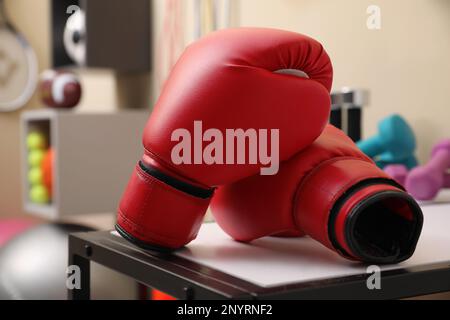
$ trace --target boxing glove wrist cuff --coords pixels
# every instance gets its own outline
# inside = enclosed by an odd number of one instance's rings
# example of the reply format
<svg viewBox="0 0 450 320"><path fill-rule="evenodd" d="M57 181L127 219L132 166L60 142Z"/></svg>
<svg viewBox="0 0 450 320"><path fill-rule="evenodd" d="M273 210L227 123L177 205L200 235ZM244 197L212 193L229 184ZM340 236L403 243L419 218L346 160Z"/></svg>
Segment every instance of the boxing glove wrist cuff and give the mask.
<svg viewBox="0 0 450 320"><path fill-rule="evenodd" d="M414 199L397 186L391 180L383 179L373 179L364 181L354 186L341 197L335 204L331 212L328 225L329 237L335 249L344 256L358 260L373 263L396 263L409 259L414 252L421 231L423 220L421 211Z"/></svg>
<svg viewBox="0 0 450 320"><path fill-rule="evenodd" d="M368 161L352 158L336 158L317 167L305 177L299 189L296 199L295 218L297 227L304 232L331 249L337 251L345 257L372 263L395 263L405 260L411 256L416 246L421 230L423 222L422 212L416 202L394 181L381 170Z"/></svg>
<svg viewBox="0 0 450 320"><path fill-rule="evenodd" d="M206 199L211 198L214 192L214 189L206 189L198 187L181 180L177 179L166 174L150 165L144 164L141 160L138 164L141 169L146 173L151 176L172 187L178 190L194 197L197 197L202 199Z"/></svg>
<svg viewBox="0 0 450 320"><path fill-rule="evenodd" d="M204 216L209 205L213 191L200 188L170 177L156 169L140 162L136 166L119 206L116 230L128 240L145 249L154 249L160 251L178 249L194 239L203 221Z"/></svg>

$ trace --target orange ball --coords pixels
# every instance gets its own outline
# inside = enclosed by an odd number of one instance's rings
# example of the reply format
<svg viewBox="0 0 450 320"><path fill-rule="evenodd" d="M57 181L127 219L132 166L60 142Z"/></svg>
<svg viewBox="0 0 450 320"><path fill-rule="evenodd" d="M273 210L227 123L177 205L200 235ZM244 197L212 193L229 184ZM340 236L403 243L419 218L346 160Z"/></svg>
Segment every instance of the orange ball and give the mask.
<svg viewBox="0 0 450 320"><path fill-rule="evenodd" d="M46 152L42 162L41 167L43 175L43 183L47 190L50 195L52 195L53 181L53 170L54 152L52 148L49 148Z"/></svg>

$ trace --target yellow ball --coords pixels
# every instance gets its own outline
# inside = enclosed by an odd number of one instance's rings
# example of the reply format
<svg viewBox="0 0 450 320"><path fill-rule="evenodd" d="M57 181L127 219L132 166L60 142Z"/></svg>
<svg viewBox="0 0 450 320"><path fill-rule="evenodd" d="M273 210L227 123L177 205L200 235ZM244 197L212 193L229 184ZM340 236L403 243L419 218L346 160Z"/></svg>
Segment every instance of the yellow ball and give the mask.
<svg viewBox="0 0 450 320"><path fill-rule="evenodd" d="M42 150L33 150L29 152L28 157L28 163L30 167L40 167L45 155L45 152Z"/></svg>
<svg viewBox="0 0 450 320"><path fill-rule="evenodd" d="M41 185L36 185L31 188L29 196L31 201L34 203L39 204L47 204L50 200L49 194L45 186Z"/></svg>
<svg viewBox="0 0 450 320"><path fill-rule="evenodd" d="M28 134L26 142L29 150L44 149L45 149L47 144L45 135L39 132L32 132Z"/></svg>
<svg viewBox="0 0 450 320"><path fill-rule="evenodd" d="M43 184L43 172L41 168L39 167L34 167L36 168L32 168L28 173L28 180L31 185L34 185Z"/></svg>

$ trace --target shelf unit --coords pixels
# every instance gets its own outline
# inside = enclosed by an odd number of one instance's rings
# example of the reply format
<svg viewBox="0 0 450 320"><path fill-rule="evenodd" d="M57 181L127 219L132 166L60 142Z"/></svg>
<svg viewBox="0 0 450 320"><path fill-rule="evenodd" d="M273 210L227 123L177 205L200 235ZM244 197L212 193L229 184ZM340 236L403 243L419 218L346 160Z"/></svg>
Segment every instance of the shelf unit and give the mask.
<svg viewBox="0 0 450 320"><path fill-rule="evenodd" d="M71 111L60 111L48 109L23 112L21 119L23 205L26 212L50 219L57 219L71 215L94 213L115 212L118 202L135 165L142 154L141 138L143 129L148 116L148 111L125 111L117 113L79 113ZM51 203L43 205L32 203L29 199L28 192L30 188L27 176L29 168L27 159L28 155L26 140L28 133L34 130L38 130L48 136L49 145L54 149L53 174L53 194Z"/></svg>

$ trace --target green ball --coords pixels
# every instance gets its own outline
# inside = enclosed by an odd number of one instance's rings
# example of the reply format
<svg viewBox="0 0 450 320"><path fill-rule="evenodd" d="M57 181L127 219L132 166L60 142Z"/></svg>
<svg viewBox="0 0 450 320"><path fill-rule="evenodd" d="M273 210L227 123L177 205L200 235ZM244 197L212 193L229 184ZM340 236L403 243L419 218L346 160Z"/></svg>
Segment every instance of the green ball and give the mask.
<svg viewBox="0 0 450 320"><path fill-rule="evenodd" d="M30 167L40 167L45 155L45 152L42 150L33 150L29 152L28 157L28 163Z"/></svg>
<svg viewBox="0 0 450 320"><path fill-rule="evenodd" d="M34 167L36 168L32 168L28 173L28 180L31 185L36 185L41 184L42 186L43 180L43 172L41 168L39 167Z"/></svg>
<svg viewBox="0 0 450 320"><path fill-rule="evenodd" d="M36 185L31 188L29 196L31 201L34 203L39 204L47 204L50 200L49 194L45 186L41 185Z"/></svg>
<svg viewBox="0 0 450 320"><path fill-rule="evenodd" d="M45 149L47 144L45 135L39 132L32 132L28 134L26 142L29 150L44 149Z"/></svg>

